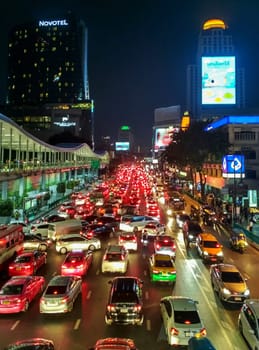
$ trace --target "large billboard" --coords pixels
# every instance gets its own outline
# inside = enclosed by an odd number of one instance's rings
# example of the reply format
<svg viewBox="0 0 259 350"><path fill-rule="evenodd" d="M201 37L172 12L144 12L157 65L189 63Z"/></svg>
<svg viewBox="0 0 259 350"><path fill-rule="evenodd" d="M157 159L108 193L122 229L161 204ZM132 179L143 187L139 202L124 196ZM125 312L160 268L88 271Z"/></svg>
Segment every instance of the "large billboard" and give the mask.
<svg viewBox="0 0 259 350"><path fill-rule="evenodd" d="M223 157L222 166L222 174L223 178L235 178L233 179L240 178L244 178L245 176L245 162L244 155L240 155L236 154L237 155L226 155Z"/></svg>
<svg viewBox="0 0 259 350"><path fill-rule="evenodd" d="M235 56L215 56L213 57L202 57L202 62L201 64L202 68L201 72L202 76L202 105L223 105L236 104L236 77Z"/></svg>
<svg viewBox="0 0 259 350"><path fill-rule="evenodd" d="M130 143L128 142L115 142L115 150L118 151L129 151L130 149Z"/></svg>
<svg viewBox="0 0 259 350"><path fill-rule="evenodd" d="M156 128L155 131L155 136L154 147L155 151L162 150L163 150L170 144L173 139L173 137L174 133L179 132L179 128L177 128L169 126L170 127L164 127Z"/></svg>

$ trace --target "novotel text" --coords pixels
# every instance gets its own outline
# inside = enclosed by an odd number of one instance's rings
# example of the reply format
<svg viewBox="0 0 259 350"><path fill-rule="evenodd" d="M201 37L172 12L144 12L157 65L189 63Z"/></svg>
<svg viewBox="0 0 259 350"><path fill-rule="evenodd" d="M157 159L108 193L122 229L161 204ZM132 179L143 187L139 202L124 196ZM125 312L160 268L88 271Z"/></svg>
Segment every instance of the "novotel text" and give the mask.
<svg viewBox="0 0 259 350"><path fill-rule="evenodd" d="M49 21L45 20L40 20L39 22L39 26L67 26L69 25L67 21L67 20L63 19L65 20L53 20Z"/></svg>

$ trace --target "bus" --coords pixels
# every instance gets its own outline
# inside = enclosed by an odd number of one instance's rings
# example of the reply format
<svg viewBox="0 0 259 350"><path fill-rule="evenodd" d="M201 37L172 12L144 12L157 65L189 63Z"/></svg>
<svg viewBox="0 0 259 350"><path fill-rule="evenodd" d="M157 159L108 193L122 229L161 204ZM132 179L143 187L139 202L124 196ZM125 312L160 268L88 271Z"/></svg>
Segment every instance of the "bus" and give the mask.
<svg viewBox="0 0 259 350"><path fill-rule="evenodd" d="M10 224L8 225L0 225L0 271L4 270L6 267L8 262L12 259L23 250L23 243L24 237L23 230L23 226L19 224Z"/></svg>

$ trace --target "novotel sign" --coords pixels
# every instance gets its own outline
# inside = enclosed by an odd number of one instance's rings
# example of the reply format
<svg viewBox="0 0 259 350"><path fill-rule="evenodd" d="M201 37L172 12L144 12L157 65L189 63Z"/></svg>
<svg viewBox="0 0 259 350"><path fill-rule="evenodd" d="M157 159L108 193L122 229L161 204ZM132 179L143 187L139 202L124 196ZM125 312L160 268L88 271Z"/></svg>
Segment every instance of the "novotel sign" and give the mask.
<svg viewBox="0 0 259 350"><path fill-rule="evenodd" d="M39 22L39 26L67 26L69 25L66 19L62 19L64 20L50 20L52 21L44 20L40 20Z"/></svg>

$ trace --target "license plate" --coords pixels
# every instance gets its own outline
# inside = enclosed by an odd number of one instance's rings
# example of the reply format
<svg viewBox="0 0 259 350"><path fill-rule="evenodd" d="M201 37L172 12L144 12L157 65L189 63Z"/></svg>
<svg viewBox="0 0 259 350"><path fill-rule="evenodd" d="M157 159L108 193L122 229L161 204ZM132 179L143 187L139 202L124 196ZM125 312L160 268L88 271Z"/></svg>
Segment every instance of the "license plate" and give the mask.
<svg viewBox="0 0 259 350"><path fill-rule="evenodd" d="M185 336L187 337L191 337L195 334L192 332L185 332Z"/></svg>
<svg viewBox="0 0 259 350"><path fill-rule="evenodd" d="M4 301L3 300L2 304L7 305L11 304L10 303L10 301L8 300Z"/></svg>
<svg viewBox="0 0 259 350"><path fill-rule="evenodd" d="M53 300L49 301L47 301L47 304L50 305L57 305L57 301Z"/></svg>
<svg viewBox="0 0 259 350"><path fill-rule="evenodd" d="M126 308L122 308L120 309L121 313L127 313L128 311L128 309Z"/></svg>
<svg viewBox="0 0 259 350"><path fill-rule="evenodd" d="M16 270L21 270L23 268L19 267L16 267Z"/></svg>
<svg viewBox="0 0 259 350"><path fill-rule="evenodd" d="M235 297L234 300L237 301L241 301L243 299L240 297Z"/></svg>

